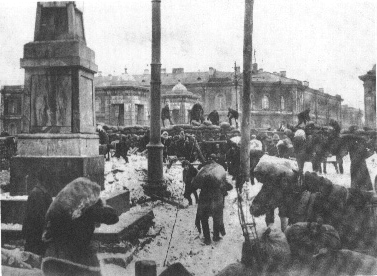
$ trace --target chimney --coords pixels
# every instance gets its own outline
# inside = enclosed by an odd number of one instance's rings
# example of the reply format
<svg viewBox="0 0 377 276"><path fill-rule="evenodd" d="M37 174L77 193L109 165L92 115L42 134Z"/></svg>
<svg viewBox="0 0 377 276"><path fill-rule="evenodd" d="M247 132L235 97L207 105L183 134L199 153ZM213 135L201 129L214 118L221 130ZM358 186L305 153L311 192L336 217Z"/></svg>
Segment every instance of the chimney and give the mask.
<svg viewBox="0 0 377 276"><path fill-rule="evenodd" d="M318 90L322 93L324 93L324 88L319 88Z"/></svg>
<svg viewBox="0 0 377 276"><path fill-rule="evenodd" d="M144 75L149 74L149 70L147 69L144 70Z"/></svg>
<svg viewBox="0 0 377 276"><path fill-rule="evenodd" d="M216 70L212 67L209 67L209 75L212 76L214 75L215 71Z"/></svg>
<svg viewBox="0 0 377 276"><path fill-rule="evenodd" d="M172 71L173 74L177 74L184 73L184 68L173 68Z"/></svg>
<svg viewBox="0 0 377 276"><path fill-rule="evenodd" d="M286 77L286 71L280 71L280 76L282 77Z"/></svg>
<svg viewBox="0 0 377 276"><path fill-rule="evenodd" d="M239 74L240 72L240 66L236 66L236 73Z"/></svg>
<svg viewBox="0 0 377 276"><path fill-rule="evenodd" d="M257 73L258 71L258 64L256 63L253 64L253 70L252 68L253 73Z"/></svg>
<svg viewBox="0 0 377 276"><path fill-rule="evenodd" d="M127 69L125 66L124 71L125 69L125 74L128 74Z"/></svg>
<svg viewBox="0 0 377 276"><path fill-rule="evenodd" d="M166 72L166 68L162 68L161 71L162 74L165 74Z"/></svg>
<svg viewBox="0 0 377 276"><path fill-rule="evenodd" d="M263 68L259 68L261 69L258 69L258 73L262 73L263 72Z"/></svg>
<svg viewBox="0 0 377 276"><path fill-rule="evenodd" d="M307 81L303 81L303 85L306 87L309 87L309 82Z"/></svg>

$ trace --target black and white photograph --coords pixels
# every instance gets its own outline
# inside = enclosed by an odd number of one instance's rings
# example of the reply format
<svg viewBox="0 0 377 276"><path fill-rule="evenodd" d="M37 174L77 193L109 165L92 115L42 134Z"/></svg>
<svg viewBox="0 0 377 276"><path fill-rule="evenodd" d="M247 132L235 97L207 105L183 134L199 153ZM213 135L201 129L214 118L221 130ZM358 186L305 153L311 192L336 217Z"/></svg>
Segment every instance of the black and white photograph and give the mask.
<svg viewBox="0 0 377 276"><path fill-rule="evenodd" d="M55 1L15 0L2 2L0 14L0 134L1 276L316 276L377 275L377 205L376 22L377 0L113 0Z"/></svg>

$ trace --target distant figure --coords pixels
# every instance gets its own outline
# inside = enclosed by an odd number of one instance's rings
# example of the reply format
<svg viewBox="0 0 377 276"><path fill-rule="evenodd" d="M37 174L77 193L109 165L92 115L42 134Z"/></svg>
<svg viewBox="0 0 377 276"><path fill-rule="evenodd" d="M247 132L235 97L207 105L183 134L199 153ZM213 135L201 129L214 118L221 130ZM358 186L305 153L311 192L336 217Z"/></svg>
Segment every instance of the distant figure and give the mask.
<svg viewBox="0 0 377 276"><path fill-rule="evenodd" d="M310 115L309 117L310 109L310 108L307 109L301 112L297 115L298 117L298 125L297 123L296 128L303 123L306 124L306 122L310 121Z"/></svg>
<svg viewBox="0 0 377 276"><path fill-rule="evenodd" d="M339 124L336 120L332 119L331 119L329 123L329 125L333 127L335 134L336 137L338 137L340 133L341 129L340 125Z"/></svg>
<svg viewBox="0 0 377 276"><path fill-rule="evenodd" d="M215 110L214 110L208 115L207 120L211 121L213 125L219 125L219 115L217 111Z"/></svg>
<svg viewBox="0 0 377 276"><path fill-rule="evenodd" d="M183 181L185 184L185 189L184 196L188 201L190 206L192 203L191 194L193 194L197 204L198 202L198 196L197 192L195 188L193 188L192 183L193 178L198 174L198 171L189 161L186 160L182 161L183 173Z"/></svg>
<svg viewBox="0 0 377 276"><path fill-rule="evenodd" d="M31 252L39 255L43 256L47 247L45 243L42 240L42 236L45 224L45 216L49 207L52 202L52 198L51 194L47 191L46 186L47 185L45 177L47 173L41 170L37 173L33 177L37 182L35 186L29 195L26 205L26 212L23 224L22 233L25 240L25 251Z"/></svg>
<svg viewBox="0 0 377 276"><path fill-rule="evenodd" d="M204 112L203 108L200 103L195 103L192 108L191 110L190 123L191 124L193 120L197 121L199 123L203 123L204 119Z"/></svg>
<svg viewBox="0 0 377 276"><path fill-rule="evenodd" d="M161 116L163 127L165 127L165 120L169 120L170 125L174 125L174 124L171 119L169 107L168 103L166 103L164 108L162 108L161 112Z"/></svg>
<svg viewBox="0 0 377 276"><path fill-rule="evenodd" d="M234 110L235 109L228 108L228 114L227 116L229 120L229 124L232 125L232 119L234 119L236 124L236 128L238 128L238 121L239 115L238 111Z"/></svg>
<svg viewBox="0 0 377 276"><path fill-rule="evenodd" d="M129 162L128 157L129 145L128 145L126 137L123 134L119 142L116 146L115 151L115 155L113 155L117 158L123 157L127 164Z"/></svg>

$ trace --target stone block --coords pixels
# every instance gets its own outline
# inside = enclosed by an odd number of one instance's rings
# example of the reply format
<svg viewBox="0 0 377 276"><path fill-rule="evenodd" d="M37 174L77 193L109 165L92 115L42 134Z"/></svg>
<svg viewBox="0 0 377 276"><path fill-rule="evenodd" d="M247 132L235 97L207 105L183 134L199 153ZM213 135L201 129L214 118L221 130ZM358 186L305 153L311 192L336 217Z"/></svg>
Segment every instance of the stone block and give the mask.
<svg viewBox="0 0 377 276"><path fill-rule="evenodd" d="M15 224L22 224L25 216L27 198L28 197L24 196L23 197L13 198L1 198L1 222L6 224L10 223Z"/></svg>
<svg viewBox="0 0 377 276"><path fill-rule="evenodd" d="M16 156L11 159L10 180L10 193L12 196L17 195L28 195L34 187L36 182L33 175L42 168L50 184L47 188L53 197L71 181L79 177L86 177L100 185L102 190L104 187L104 157L98 155L96 156L86 157L74 156L70 157L66 156L44 157L35 156L35 157Z"/></svg>
<svg viewBox="0 0 377 276"><path fill-rule="evenodd" d="M17 152L19 156L98 156L98 149L99 141L98 134L56 134L46 133L44 134L21 134L18 136L17 147Z"/></svg>
<svg viewBox="0 0 377 276"><path fill-rule="evenodd" d="M107 195L104 197L102 197L106 204L112 207L116 210L118 216L130 210L130 194L129 190L124 190L119 192Z"/></svg>
<svg viewBox="0 0 377 276"><path fill-rule="evenodd" d="M98 228L95 229L94 236L94 240L99 240L105 242L118 242L121 240L134 240L138 238L145 230L145 234L153 224L154 215L153 210L149 208L134 208L127 212L122 214L119 218L119 222L113 225L107 225L103 224Z"/></svg>

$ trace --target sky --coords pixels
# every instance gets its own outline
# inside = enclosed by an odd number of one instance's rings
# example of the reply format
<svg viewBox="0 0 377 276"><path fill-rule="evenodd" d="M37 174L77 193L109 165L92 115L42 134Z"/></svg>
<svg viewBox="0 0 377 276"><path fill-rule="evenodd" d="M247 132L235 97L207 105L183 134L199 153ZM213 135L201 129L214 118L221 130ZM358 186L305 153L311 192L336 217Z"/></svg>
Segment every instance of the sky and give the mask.
<svg viewBox="0 0 377 276"><path fill-rule="evenodd" d="M345 104L358 108L363 108L363 82L357 77L369 71L376 62L376 0L254 0L253 48L256 52L252 62L258 62L258 67L270 72L286 71L287 77L309 82L309 86L315 89L324 88L325 93L342 95ZM233 71L234 61L242 68L243 40L244 0L161 0L162 31L161 48L161 66L171 72L172 68L181 67L187 72L208 71L209 66L221 71ZM150 0L138 0L114 1L80 1L75 3L84 13L84 24L87 46L95 51L96 63L103 74L122 74L127 67L129 74L142 74L146 68L150 70L151 56L151 10L152 5ZM24 69L20 68L20 59L23 55L23 45L33 40L36 10L36 2L29 0L4 1L0 14L0 85L22 85L24 80Z"/></svg>

